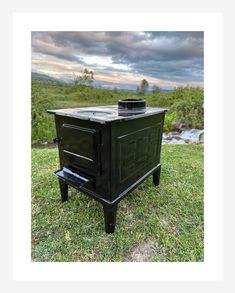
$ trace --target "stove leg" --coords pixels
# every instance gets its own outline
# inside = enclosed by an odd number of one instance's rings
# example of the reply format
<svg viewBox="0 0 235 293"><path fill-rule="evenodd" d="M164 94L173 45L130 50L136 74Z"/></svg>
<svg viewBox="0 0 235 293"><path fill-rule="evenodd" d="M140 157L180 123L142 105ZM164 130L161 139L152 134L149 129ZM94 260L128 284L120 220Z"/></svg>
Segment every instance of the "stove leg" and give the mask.
<svg viewBox="0 0 235 293"><path fill-rule="evenodd" d="M68 186L64 181L60 180L59 179L60 190L62 202L68 201Z"/></svg>
<svg viewBox="0 0 235 293"><path fill-rule="evenodd" d="M105 223L105 229L106 233L110 234L114 232L115 228L116 221L117 205L118 204L113 205L109 205L103 204L104 217Z"/></svg>
<svg viewBox="0 0 235 293"><path fill-rule="evenodd" d="M153 174L153 182L155 186L159 186L160 182L160 177L161 169L161 165L159 165L155 172Z"/></svg>

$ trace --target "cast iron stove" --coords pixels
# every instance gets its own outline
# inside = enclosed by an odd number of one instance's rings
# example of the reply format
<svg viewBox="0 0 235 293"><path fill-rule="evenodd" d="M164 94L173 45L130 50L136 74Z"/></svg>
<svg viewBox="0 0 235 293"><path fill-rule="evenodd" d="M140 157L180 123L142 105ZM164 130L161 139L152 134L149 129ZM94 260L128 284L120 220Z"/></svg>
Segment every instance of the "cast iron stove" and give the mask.
<svg viewBox="0 0 235 293"><path fill-rule="evenodd" d="M105 224L105 231L108 233L113 233L115 228L117 206L120 201L150 175L153 175L153 183L157 186L159 185L161 165L160 164L160 158L161 146L165 109L145 107L145 101L141 99L127 99L119 101L119 106L105 106L81 108L75 108L55 110L50 110L47 112L55 114L55 120L57 136L53 141L58 143L59 156L60 160L60 169L55 172L59 179L59 182L62 201L68 201L68 186L71 186L92 197L103 205Z"/></svg>

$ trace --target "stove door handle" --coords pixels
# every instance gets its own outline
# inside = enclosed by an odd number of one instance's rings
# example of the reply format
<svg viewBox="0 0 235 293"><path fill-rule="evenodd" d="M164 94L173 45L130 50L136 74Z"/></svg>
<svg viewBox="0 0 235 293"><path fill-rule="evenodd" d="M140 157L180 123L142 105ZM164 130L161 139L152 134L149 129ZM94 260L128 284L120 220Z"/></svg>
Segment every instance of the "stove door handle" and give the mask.
<svg viewBox="0 0 235 293"><path fill-rule="evenodd" d="M60 143L62 141L62 137L57 137L53 139L53 142L56 143Z"/></svg>

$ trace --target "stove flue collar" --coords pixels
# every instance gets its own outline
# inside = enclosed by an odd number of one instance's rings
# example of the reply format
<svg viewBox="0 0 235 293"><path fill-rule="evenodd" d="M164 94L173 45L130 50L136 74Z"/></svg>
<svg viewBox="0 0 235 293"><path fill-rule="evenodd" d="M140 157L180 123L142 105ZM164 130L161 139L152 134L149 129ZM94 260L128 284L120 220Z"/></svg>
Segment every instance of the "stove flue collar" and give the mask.
<svg viewBox="0 0 235 293"><path fill-rule="evenodd" d="M118 109L119 115L127 115L125 116L139 114L145 113L146 109L146 102L144 99L132 98L128 98L130 99L126 99L120 100L118 102Z"/></svg>

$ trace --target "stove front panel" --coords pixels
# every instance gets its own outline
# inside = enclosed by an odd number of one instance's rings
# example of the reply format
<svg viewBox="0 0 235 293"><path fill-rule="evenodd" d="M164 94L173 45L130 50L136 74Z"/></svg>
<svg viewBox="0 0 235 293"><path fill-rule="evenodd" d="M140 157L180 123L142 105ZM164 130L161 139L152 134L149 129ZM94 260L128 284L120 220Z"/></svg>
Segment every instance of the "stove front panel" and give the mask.
<svg viewBox="0 0 235 293"><path fill-rule="evenodd" d="M61 145L65 162L65 165L70 166L76 168L82 168L88 170L93 174L100 173L100 163L101 165L99 153L100 136L100 132L94 129L81 127L75 125L67 124L62 124L60 131L61 141Z"/></svg>
<svg viewBox="0 0 235 293"><path fill-rule="evenodd" d="M60 168L68 168L80 175L91 179L90 183L87 184L80 188L83 191L88 193L90 192L95 193L97 197L101 197L110 200L110 161L110 124L100 124L95 122L57 115L55 116L57 135L59 138L58 146L60 159Z"/></svg>

